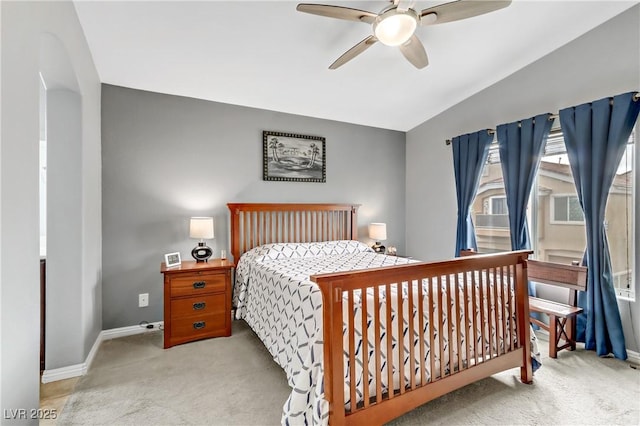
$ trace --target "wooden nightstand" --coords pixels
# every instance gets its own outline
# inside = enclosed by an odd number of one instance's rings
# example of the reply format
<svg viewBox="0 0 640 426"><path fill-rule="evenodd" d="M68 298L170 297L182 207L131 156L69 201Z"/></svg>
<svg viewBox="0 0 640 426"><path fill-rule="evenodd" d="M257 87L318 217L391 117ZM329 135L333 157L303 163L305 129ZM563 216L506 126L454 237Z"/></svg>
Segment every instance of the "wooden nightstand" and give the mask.
<svg viewBox="0 0 640 426"><path fill-rule="evenodd" d="M164 349L169 348L175 345L201 339L231 335L231 271L234 266L232 261L216 259L211 259L207 262L183 261L180 266L167 268L164 261L161 265L161 271L164 275Z"/></svg>

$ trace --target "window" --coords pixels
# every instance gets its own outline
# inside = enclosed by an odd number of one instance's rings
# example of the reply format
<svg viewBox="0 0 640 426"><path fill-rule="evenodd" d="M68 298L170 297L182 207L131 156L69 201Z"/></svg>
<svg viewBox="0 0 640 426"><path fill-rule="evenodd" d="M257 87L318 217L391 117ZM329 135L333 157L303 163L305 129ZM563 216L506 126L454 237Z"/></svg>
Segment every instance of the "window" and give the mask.
<svg viewBox="0 0 640 426"><path fill-rule="evenodd" d="M551 222L556 223L560 222L580 224L584 222L584 214L580 205L577 195L553 195L551 200L552 202L552 217Z"/></svg>
<svg viewBox="0 0 640 426"><path fill-rule="evenodd" d="M490 214L497 215L507 215L507 207L506 196L495 196L490 198Z"/></svg>
<svg viewBox="0 0 640 426"><path fill-rule="evenodd" d="M477 194L472 207L472 217L475 227L478 250L485 253L511 250L511 245L506 198L501 166L496 146L495 151L491 150L480 181Z"/></svg>
<svg viewBox="0 0 640 426"><path fill-rule="evenodd" d="M530 227L534 256L541 260L566 264L582 260L586 246L586 230L583 212L579 202L562 134L559 129L555 129L549 135L534 183L529 204L529 212L531 216Z"/></svg>
<svg viewBox="0 0 640 426"><path fill-rule="evenodd" d="M554 129L549 136L531 193L527 211L534 256L541 260L569 264L574 261L581 261L586 247L586 231L583 212L579 203L561 129ZM613 271L614 289L619 298L634 300L638 283L634 283L634 206L635 182L634 178L637 161L635 157L636 136L632 133L610 190L605 215L605 220ZM484 252L509 251L511 247L505 192L497 143L491 146L472 211L477 236L478 250Z"/></svg>
<svg viewBox="0 0 640 426"><path fill-rule="evenodd" d="M609 193L609 197L605 213L605 222L609 244L612 266L614 289L618 297L629 300L635 300L639 283L634 283L634 261L636 257L634 253L634 218L636 214L634 210L636 189L634 183L638 181L635 177L637 162L636 155L638 128L636 126L636 134L632 134L620 164Z"/></svg>

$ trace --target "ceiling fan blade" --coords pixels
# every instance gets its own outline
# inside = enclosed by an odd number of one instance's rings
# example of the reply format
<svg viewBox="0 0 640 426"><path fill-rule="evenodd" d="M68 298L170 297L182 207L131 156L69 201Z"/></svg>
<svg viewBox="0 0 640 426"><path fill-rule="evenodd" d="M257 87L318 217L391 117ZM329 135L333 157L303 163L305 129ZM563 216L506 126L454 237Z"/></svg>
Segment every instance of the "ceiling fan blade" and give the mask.
<svg viewBox="0 0 640 426"><path fill-rule="evenodd" d="M297 5L296 9L301 12L313 14L328 17L353 21L369 23L372 24L378 15L374 13L362 10L338 6L315 4L308 4L302 3Z"/></svg>
<svg viewBox="0 0 640 426"><path fill-rule="evenodd" d="M335 62L330 65L329 69L335 69L343 65L357 56L366 50L378 41L375 36L371 35L366 38L351 48L338 58Z"/></svg>
<svg viewBox="0 0 640 426"><path fill-rule="evenodd" d="M495 11L506 7L511 4L511 0L460 0L443 4L422 10L420 13L421 18L426 18L420 22L424 25L437 24L455 21L472 17ZM429 19L428 15L436 14L436 19Z"/></svg>
<svg viewBox="0 0 640 426"><path fill-rule="evenodd" d="M399 46L400 50L407 60L417 68L422 69L428 65L428 58L424 47L422 43L416 35L414 34L407 42Z"/></svg>

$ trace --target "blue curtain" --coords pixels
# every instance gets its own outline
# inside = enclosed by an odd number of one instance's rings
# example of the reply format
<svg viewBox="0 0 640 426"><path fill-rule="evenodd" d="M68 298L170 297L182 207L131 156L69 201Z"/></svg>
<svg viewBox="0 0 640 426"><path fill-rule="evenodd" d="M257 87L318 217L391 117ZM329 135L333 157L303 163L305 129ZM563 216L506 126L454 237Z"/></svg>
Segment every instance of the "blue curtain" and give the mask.
<svg viewBox="0 0 640 426"><path fill-rule="evenodd" d="M452 140L454 167L458 208L456 247L454 256L459 256L460 250L471 248L477 251L477 245L474 226L470 213L470 208L477 192L480 176L488 155L488 148L494 137L486 130L456 137Z"/></svg>
<svg viewBox="0 0 640 426"><path fill-rule="evenodd" d="M570 164L579 200L584 212L586 229L586 263L588 267L587 284L587 292L579 294L578 303L586 312L577 319L577 340L584 342L586 349L595 350L600 357L612 353L618 358L625 360L627 356L620 315L613 286L611 261L604 220L606 206L609 190L622 157L630 134L640 111L640 102L632 100L634 93L627 93L613 97L613 102L608 98L566 109L560 110L560 119Z"/></svg>
<svg viewBox="0 0 640 426"><path fill-rule="evenodd" d="M531 244L527 221L527 207L531 190L544 149L551 126L550 114L542 114L535 117L520 121L497 126L497 136L501 163L506 194L512 250L531 249ZM534 282L529 282L529 295L536 295Z"/></svg>

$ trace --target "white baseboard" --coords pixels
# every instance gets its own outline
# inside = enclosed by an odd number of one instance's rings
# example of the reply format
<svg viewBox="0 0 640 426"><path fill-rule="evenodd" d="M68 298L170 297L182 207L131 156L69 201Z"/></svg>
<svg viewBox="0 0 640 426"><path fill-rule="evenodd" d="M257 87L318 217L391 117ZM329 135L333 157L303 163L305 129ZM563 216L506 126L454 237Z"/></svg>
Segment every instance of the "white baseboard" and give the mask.
<svg viewBox="0 0 640 426"><path fill-rule="evenodd" d="M164 324L162 320L161 322L148 323L154 326L150 329L139 325L124 327L106 330L101 331L95 341L85 361L79 364L53 369L43 371L41 378L42 383L47 383L85 375L90 367L101 343L106 340L154 331L159 329L163 329Z"/></svg>
<svg viewBox="0 0 640 426"><path fill-rule="evenodd" d="M627 357L628 355L627 361L631 363L636 365L640 365L640 353L634 351L628 350L627 351Z"/></svg>
<svg viewBox="0 0 640 426"><path fill-rule="evenodd" d="M163 329L164 324L163 320L159 322L147 323L154 326L148 330L145 323L145 326L138 325L105 330L101 331L102 339L104 340L108 340L137 334L141 334L147 332L156 331L159 329Z"/></svg>
<svg viewBox="0 0 640 426"><path fill-rule="evenodd" d="M80 376L85 375L88 369L86 362L80 364L48 370L43 371L41 378L42 383L48 383Z"/></svg>

